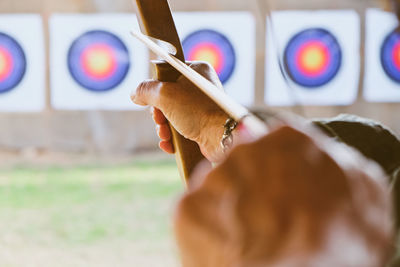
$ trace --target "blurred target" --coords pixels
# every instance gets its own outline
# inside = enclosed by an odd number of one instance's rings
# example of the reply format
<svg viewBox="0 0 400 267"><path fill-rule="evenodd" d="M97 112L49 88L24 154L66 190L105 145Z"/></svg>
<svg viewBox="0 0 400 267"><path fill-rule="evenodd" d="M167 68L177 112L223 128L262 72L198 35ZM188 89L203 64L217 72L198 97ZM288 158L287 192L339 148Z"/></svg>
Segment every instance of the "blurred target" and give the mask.
<svg viewBox="0 0 400 267"><path fill-rule="evenodd" d="M366 15L365 70L363 87L364 85L363 95L366 100L370 102L391 103L395 102L400 103L400 33L396 30L398 27L398 20L396 16L390 12L374 9L368 9Z"/></svg>
<svg viewBox="0 0 400 267"><path fill-rule="evenodd" d="M68 53L68 66L70 73L76 82L88 90L96 92L102 92L111 90L116 87L125 79L130 67L129 53L127 48L120 38L110 32L99 30L85 32L73 42Z"/></svg>
<svg viewBox="0 0 400 267"><path fill-rule="evenodd" d="M226 36L214 30L205 29L203 30L199 30L192 33L185 38L183 42L183 47L186 59L189 61L205 61L211 64L214 68L223 84L229 80L234 71L236 63L236 58L235 51L231 43Z"/></svg>
<svg viewBox="0 0 400 267"><path fill-rule="evenodd" d="M0 32L0 93L4 93L9 91L13 89L20 83L24 76L26 71L26 57L24 52L21 46L15 39L8 35Z"/></svg>
<svg viewBox="0 0 400 267"><path fill-rule="evenodd" d="M382 45L381 50L381 63L384 70L387 75L395 82L400 83L400 33L395 30L388 35L385 39Z"/></svg>
<svg viewBox="0 0 400 267"><path fill-rule="evenodd" d="M312 28L300 32L290 39L284 53L284 61L286 70L293 81L299 85L310 89L322 86L330 82L337 74L341 66L342 58L342 53L341 48L336 38L329 31L319 28Z"/></svg>
<svg viewBox="0 0 400 267"><path fill-rule="evenodd" d="M360 18L356 11L350 10L293 11L274 11L267 22L266 59L265 74L266 78L264 99L268 105L283 106L305 105L310 106L339 106L352 104L357 98L359 85L360 67ZM289 87L286 78L282 73L276 51L279 51L279 58L282 58L282 66L290 81ZM279 49L282 44L283 49Z"/></svg>

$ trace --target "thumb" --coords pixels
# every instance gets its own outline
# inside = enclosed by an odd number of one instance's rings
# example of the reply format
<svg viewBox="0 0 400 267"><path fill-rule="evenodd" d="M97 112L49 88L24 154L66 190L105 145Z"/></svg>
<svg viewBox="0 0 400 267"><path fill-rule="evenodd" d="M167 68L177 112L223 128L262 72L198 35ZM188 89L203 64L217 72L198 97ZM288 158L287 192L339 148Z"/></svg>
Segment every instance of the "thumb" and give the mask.
<svg viewBox="0 0 400 267"><path fill-rule="evenodd" d="M149 80L142 82L131 94L131 100L136 104L143 106L149 105L152 106L156 106L156 103L158 99L161 86L162 86L162 82L157 81L153 80Z"/></svg>
<svg viewBox="0 0 400 267"><path fill-rule="evenodd" d="M219 79L218 75L212 66L212 65L206 62L198 61L191 61L193 62L188 62L189 66L212 83L222 90L223 90L223 86Z"/></svg>

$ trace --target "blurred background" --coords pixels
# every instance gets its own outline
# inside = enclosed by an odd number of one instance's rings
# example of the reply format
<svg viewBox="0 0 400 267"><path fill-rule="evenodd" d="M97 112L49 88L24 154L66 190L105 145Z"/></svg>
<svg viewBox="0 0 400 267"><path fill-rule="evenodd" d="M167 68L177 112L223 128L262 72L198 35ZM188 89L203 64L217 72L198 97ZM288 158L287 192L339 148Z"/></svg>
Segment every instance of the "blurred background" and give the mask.
<svg viewBox="0 0 400 267"><path fill-rule="evenodd" d="M1 73L8 69L0 64L0 194L0 266L178 266L178 261L170 223L175 201L184 190L174 163L174 158L158 152L157 145L158 141L149 111L129 104L129 93L141 80L151 77L152 68L147 62L150 55L128 35L129 28L136 27L133 3L127 0L0 0L0 32L5 31L17 41L25 52L26 69L19 87L28 93L1 92ZM368 71L367 62L374 66L374 55L368 62L367 27L366 19L367 9L383 7L383 0L272 0L268 1L210 0L189 1L181 0L169 0L172 10L177 11L177 27L184 42L185 54L193 60L198 55L214 64L229 94L245 105L256 109L293 111L309 118L335 116L341 113L351 113L381 121L399 133L400 93L396 77L375 77L373 81L366 79L366 72L377 73L374 69ZM289 81L289 89L277 70L277 54L285 64L284 48L289 37L281 33L298 31L302 27L318 28L318 17L295 29L291 26L300 24L302 14L289 20L283 16L274 17L273 31L267 31L266 15L268 11L349 10L356 13L348 14L352 23L344 35L340 34L341 13L335 14L326 22L320 21L336 38L342 49L340 69L320 87L326 88L326 95L315 90L305 90L299 81ZM85 84L67 63L73 42L98 26L114 34L118 39L106 44L117 46L124 43L118 51L128 51L125 59L119 60L113 70L121 71L120 81L108 88L102 88ZM200 33L203 28L209 29L214 25L217 31L233 45L212 52L191 45L189 38L191 33ZM103 75L107 70L107 48L95 46L93 51L103 56L96 60L105 69L97 69L90 65L90 50L88 56L89 76ZM19 14L40 14L38 36L29 36L37 32L29 29L39 20ZM392 90L382 96L374 91L386 86ZM385 27L393 29L393 18L389 17ZM278 93L285 90L294 91L298 96ZM225 12L204 15L196 12ZM37 104L27 109L35 100ZM12 106L13 101L21 104ZM86 17L93 14L100 17ZM236 58L232 63L230 55ZM42 49L43 57L38 57Z"/></svg>

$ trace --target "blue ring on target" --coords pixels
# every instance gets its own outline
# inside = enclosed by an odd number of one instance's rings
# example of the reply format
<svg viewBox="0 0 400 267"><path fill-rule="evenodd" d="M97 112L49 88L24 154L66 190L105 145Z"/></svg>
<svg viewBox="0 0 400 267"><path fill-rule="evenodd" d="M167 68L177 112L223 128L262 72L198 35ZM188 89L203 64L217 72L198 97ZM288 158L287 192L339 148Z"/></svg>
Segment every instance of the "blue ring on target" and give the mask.
<svg viewBox="0 0 400 267"><path fill-rule="evenodd" d="M14 38L7 34L0 32L0 94L8 92L14 89L21 82L25 75L27 66L27 62L26 57L24 51L21 46Z"/></svg>
<svg viewBox="0 0 400 267"><path fill-rule="evenodd" d="M102 30L93 30L85 33L80 36L74 41L69 49L67 59L69 72L75 81L84 88L94 92L105 92L114 89L123 82L131 66L129 52L126 46L119 37L112 33Z"/></svg>
<svg viewBox="0 0 400 267"><path fill-rule="evenodd" d="M400 34L396 29L390 33L388 35L385 39L381 47L380 59L383 68L388 77L397 83L400 83Z"/></svg>
<svg viewBox="0 0 400 267"><path fill-rule="evenodd" d="M290 78L297 84L307 89L315 89L329 83L338 73L341 67L342 61L342 50L339 43L333 34L326 30L321 28L310 28L300 32L290 39L284 51L284 67Z"/></svg>
<svg viewBox="0 0 400 267"><path fill-rule="evenodd" d="M235 69L236 63L236 54L233 45L226 36L214 30L207 29L203 29L194 32L189 35L183 40L182 44L186 60L191 61L205 61L211 64L216 71L220 80L224 85L231 77Z"/></svg>

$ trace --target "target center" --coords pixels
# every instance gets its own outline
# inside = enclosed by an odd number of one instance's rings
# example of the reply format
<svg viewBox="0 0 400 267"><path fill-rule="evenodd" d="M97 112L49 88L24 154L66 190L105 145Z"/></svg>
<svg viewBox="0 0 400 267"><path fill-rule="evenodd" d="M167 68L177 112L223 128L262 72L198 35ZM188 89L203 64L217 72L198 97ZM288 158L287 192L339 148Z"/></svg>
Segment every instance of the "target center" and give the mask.
<svg viewBox="0 0 400 267"><path fill-rule="evenodd" d="M189 60L194 61L203 61L207 62L213 66L213 67L219 76L223 70L223 57L220 51L219 52L219 48L211 44L201 44L196 47L192 52L189 57Z"/></svg>
<svg viewBox="0 0 400 267"><path fill-rule="evenodd" d="M396 68L400 70L400 43L399 43L397 44L396 44L393 50L393 56L392 54Z"/></svg>
<svg viewBox="0 0 400 267"><path fill-rule="evenodd" d="M307 73L312 73L316 74L322 72L324 69L327 63L327 57L326 53L323 48L320 45L316 44L312 44L303 49L300 54L300 61L303 68Z"/></svg>
<svg viewBox="0 0 400 267"><path fill-rule="evenodd" d="M84 52L83 56L84 68L88 73L90 75L97 78L107 78L112 74L115 69L115 65L116 65L112 50L110 48L103 45L94 46L89 48Z"/></svg>
<svg viewBox="0 0 400 267"><path fill-rule="evenodd" d="M11 57L8 52L0 48L0 81L5 79L10 75L12 67L12 62Z"/></svg>
<svg viewBox="0 0 400 267"><path fill-rule="evenodd" d="M193 56L195 60L204 61L210 63L218 73L221 71L219 59L215 52L209 49L203 49L205 50L200 50L196 52Z"/></svg>
<svg viewBox="0 0 400 267"><path fill-rule="evenodd" d="M6 68L7 62L6 64L6 59L3 53L0 52L0 76L5 73L6 69Z"/></svg>

